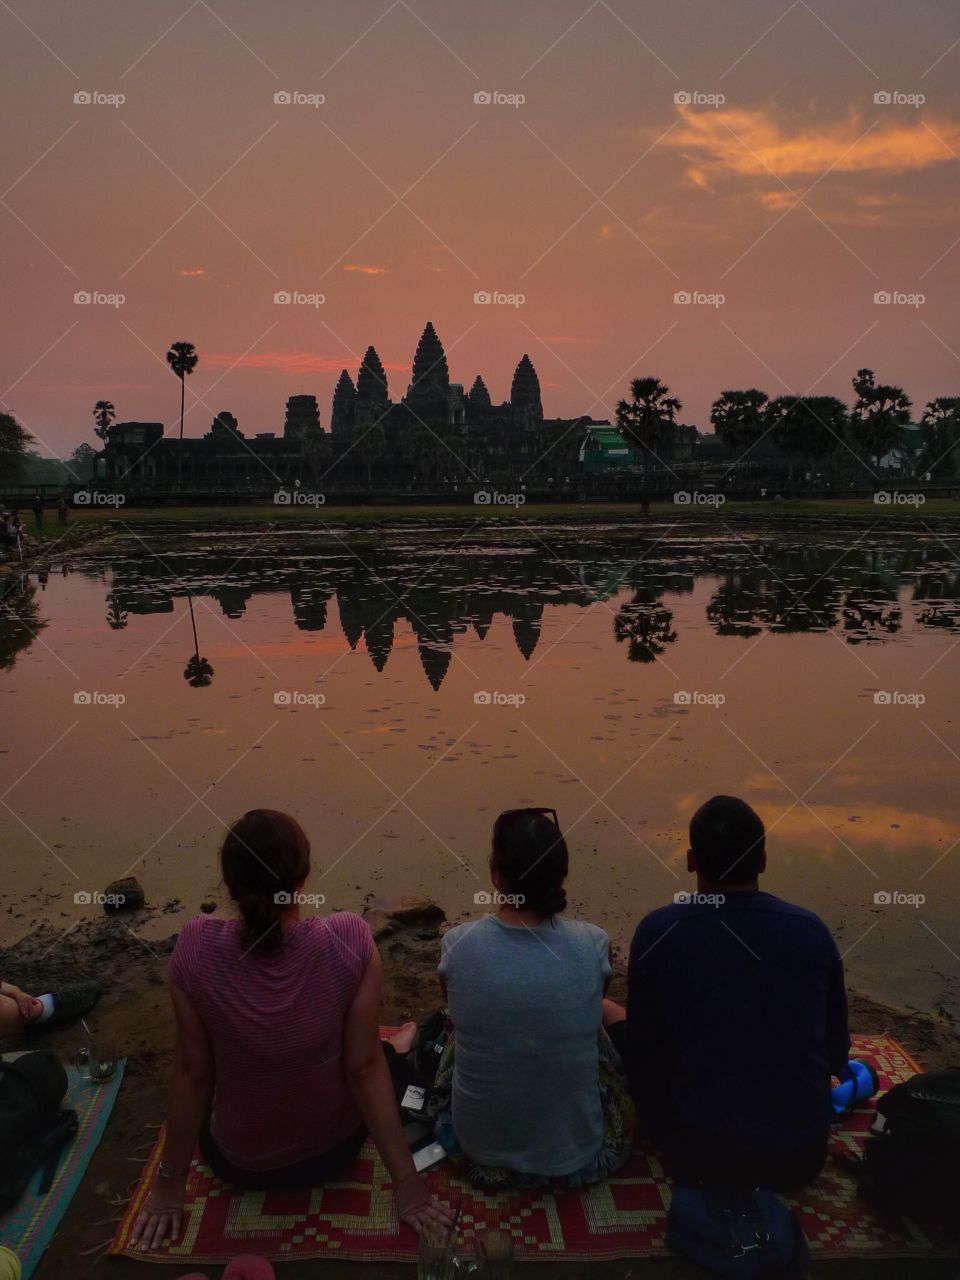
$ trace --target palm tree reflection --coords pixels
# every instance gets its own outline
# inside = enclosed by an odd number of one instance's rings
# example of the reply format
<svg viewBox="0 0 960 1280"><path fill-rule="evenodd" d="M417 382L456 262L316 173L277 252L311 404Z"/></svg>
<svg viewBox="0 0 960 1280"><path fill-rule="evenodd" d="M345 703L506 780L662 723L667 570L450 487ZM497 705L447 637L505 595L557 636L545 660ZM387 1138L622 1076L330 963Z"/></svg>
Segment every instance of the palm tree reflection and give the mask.
<svg viewBox="0 0 960 1280"><path fill-rule="evenodd" d="M187 596L188 606L194 641L194 653L189 659L184 671L184 678L192 688L200 688L209 686L212 682L214 670L208 660L200 655L192 596L188 591Z"/></svg>

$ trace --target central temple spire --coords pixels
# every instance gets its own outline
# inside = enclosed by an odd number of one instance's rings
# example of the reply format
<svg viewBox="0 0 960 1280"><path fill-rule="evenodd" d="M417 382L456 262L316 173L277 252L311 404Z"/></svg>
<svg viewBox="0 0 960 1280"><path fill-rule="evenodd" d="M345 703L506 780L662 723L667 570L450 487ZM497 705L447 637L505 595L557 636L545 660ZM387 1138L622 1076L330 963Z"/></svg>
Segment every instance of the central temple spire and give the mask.
<svg viewBox="0 0 960 1280"><path fill-rule="evenodd" d="M413 361L412 378L406 397L407 402L419 412L426 410L445 410L450 392L449 371L443 347L432 323L428 321L420 338Z"/></svg>

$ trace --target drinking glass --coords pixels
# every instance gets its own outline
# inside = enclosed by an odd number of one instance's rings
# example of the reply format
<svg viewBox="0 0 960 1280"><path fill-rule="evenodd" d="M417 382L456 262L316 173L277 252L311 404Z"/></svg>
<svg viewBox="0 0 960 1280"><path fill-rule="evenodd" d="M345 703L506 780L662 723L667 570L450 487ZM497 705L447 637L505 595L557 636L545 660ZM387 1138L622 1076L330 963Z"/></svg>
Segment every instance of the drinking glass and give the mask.
<svg viewBox="0 0 960 1280"><path fill-rule="evenodd" d="M447 1239L445 1235L426 1232L420 1238L418 1261L418 1280L447 1280L450 1275L454 1249L453 1241Z"/></svg>
<svg viewBox="0 0 960 1280"><path fill-rule="evenodd" d="M82 1079L100 1084L108 1082L115 1076L119 1061L119 1056L114 1044L105 1040L91 1041L85 1043L75 1055L74 1062Z"/></svg>

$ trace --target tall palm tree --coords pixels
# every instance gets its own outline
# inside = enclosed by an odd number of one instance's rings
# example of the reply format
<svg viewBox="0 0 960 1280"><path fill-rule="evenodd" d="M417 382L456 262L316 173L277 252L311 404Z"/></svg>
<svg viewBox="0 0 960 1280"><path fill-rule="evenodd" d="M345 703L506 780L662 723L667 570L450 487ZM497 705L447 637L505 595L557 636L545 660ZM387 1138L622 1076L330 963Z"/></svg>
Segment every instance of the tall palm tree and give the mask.
<svg viewBox="0 0 960 1280"><path fill-rule="evenodd" d="M105 442L109 435L110 428L116 417L114 404L108 400L98 400L95 405L93 411L95 422L95 435Z"/></svg>
<svg viewBox="0 0 960 1280"><path fill-rule="evenodd" d="M184 415L185 377L192 373L198 362L198 357L193 343L187 342L174 342L166 354L166 359L172 370L181 382L181 397L179 433L180 447L178 451L177 481L179 490L181 486L182 466L182 450Z"/></svg>
<svg viewBox="0 0 960 1280"><path fill-rule="evenodd" d="M93 410L93 415L95 422L94 433L103 443L105 448L109 435L110 429L116 417L115 408L112 402L108 400L97 400ZM95 454L93 461L93 478L96 479L98 472L98 456Z"/></svg>
<svg viewBox="0 0 960 1280"><path fill-rule="evenodd" d="M632 379L630 388L631 401L620 400L617 407L617 426L628 440L651 454L662 464L663 460L659 455L672 453L676 415L682 407L680 400L670 395L670 389L655 376L648 376Z"/></svg>
<svg viewBox="0 0 960 1280"><path fill-rule="evenodd" d="M850 427L855 443L872 457L875 467L879 469L881 458L901 443L904 428L911 422L912 402L901 387L877 383L874 372L866 368L858 371L852 383L858 397L850 414Z"/></svg>

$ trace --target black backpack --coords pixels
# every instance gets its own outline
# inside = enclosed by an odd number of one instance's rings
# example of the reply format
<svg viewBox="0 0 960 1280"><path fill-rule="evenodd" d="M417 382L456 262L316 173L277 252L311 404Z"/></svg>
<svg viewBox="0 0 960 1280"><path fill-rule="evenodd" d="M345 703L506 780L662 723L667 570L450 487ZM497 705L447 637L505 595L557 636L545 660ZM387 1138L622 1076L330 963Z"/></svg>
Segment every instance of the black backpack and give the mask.
<svg viewBox="0 0 960 1280"><path fill-rule="evenodd" d="M797 1219L770 1190L695 1186L679 1186L674 1189L667 1222L666 1243L668 1247L696 1261L710 1274L730 1280L804 1280L808 1273L809 1247Z"/></svg>
<svg viewBox="0 0 960 1280"><path fill-rule="evenodd" d="M40 1193L48 1192L61 1148L77 1130L76 1111L61 1111L60 1105L67 1091L67 1076L56 1054L42 1050L24 1054L13 1060L0 1060L0 1152L4 1153L0 1167L0 1212L15 1204L23 1194L33 1173L42 1162L46 1162L46 1170L40 1186Z"/></svg>
<svg viewBox="0 0 960 1280"><path fill-rule="evenodd" d="M877 1111L886 1121L882 1132L867 1138L860 1170L860 1193L881 1212L955 1226L960 1198L960 1067L916 1076L890 1090L877 1102Z"/></svg>
<svg viewBox="0 0 960 1280"><path fill-rule="evenodd" d="M434 1085L442 1054L449 1040L452 1028L446 1008L435 1011L419 1024L412 1053L412 1072L415 1083L429 1090Z"/></svg>

